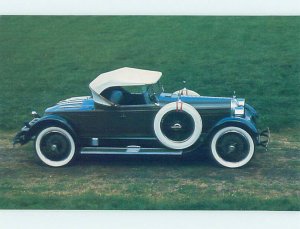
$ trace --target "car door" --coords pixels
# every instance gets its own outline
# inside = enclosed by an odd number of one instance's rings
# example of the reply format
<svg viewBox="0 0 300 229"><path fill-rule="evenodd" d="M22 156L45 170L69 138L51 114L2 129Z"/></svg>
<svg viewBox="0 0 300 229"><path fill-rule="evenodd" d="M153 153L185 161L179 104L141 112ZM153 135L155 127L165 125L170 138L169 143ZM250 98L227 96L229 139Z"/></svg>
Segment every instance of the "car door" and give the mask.
<svg viewBox="0 0 300 229"><path fill-rule="evenodd" d="M88 138L93 137L98 137L100 138L105 137L109 137L118 136L120 133L119 126L119 122L121 115L120 109L117 107L102 105L97 105L96 109L87 111L73 112L65 112L62 116L64 117L72 123L73 123L76 128L76 130L80 137Z"/></svg>
<svg viewBox="0 0 300 229"><path fill-rule="evenodd" d="M127 105L111 106L97 105L97 108L95 110L86 112L76 112L76 115L69 114L66 118L72 122L76 124L77 129L81 137L94 137L115 139L122 138L135 138L154 137L153 123L155 116L158 111L160 107L154 104L145 104L143 105Z"/></svg>
<svg viewBox="0 0 300 229"><path fill-rule="evenodd" d="M160 108L157 104L143 104L141 105L122 105L118 107L118 124L119 135L122 137L138 138L149 137L154 137L154 132L153 125L154 119L156 114Z"/></svg>

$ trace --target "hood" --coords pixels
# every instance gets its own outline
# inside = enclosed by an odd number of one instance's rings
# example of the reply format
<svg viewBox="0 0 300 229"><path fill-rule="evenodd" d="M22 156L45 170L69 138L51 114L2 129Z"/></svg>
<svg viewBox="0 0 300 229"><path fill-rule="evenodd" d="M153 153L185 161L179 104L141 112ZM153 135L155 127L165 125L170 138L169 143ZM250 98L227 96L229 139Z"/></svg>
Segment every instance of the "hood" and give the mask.
<svg viewBox="0 0 300 229"><path fill-rule="evenodd" d="M219 97L199 96L190 96L182 95L180 98L181 101L192 105L196 107L200 106L203 108L231 108L231 104L232 98L228 97ZM163 93L159 95L159 103L163 105L171 102L175 102L179 99L177 94Z"/></svg>
<svg viewBox="0 0 300 229"><path fill-rule="evenodd" d="M94 110L94 103L93 99L89 96L82 96L80 97L73 97L59 102L54 106L50 107L45 110L46 113L60 112L79 111Z"/></svg>

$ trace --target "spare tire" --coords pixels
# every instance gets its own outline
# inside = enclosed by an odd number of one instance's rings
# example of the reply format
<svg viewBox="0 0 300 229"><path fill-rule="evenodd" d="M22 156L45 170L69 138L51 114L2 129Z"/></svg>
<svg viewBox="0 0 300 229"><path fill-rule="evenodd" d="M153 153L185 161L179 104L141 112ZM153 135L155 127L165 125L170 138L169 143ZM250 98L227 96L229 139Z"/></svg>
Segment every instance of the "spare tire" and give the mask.
<svg viewBox="0 0 300 229"><path fill-rule="evenodd" d="M202 130L202 120L200 115L194 107L186 103L180 101L176 101L178 102L173 102L166 105L161 108L156 115L154 121L154 131L156 136L160 142L164 145L169 148L176 149L184 149L189 147L193 145L199 138L201 134Z"/></svg>
<svg viewBox="0 0 300 229"><path fill-rule="evenodd" d="M200 95L196 92L192 90L189 90L185 88L182 89L174 92L173 93L173 94L185 96L199 97Z"/></svg>

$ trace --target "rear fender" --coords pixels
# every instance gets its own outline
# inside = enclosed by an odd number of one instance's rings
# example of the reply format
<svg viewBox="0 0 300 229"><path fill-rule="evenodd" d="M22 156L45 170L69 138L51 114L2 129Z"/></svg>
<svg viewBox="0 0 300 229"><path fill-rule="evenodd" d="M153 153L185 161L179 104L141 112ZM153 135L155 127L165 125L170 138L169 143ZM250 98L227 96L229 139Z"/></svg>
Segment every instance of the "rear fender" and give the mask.
<svg viewBox="0 0 300 229"><path fill-rule="evenodd" d="M254 123L249 120L237 117L229 117L221 120L212 128L210 130L206 139L209 140L210 140L217 131L223 128L228 126L232 126L239 127L247 131L252 137L256 144L258 144L259 131L257 129Z"/></svg>

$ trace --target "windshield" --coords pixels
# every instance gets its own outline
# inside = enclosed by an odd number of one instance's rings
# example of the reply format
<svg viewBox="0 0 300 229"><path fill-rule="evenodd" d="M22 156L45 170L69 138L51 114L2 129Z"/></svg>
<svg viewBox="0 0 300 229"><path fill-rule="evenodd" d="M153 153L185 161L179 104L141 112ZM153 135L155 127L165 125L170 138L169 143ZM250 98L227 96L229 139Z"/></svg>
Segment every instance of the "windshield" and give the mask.
<svg viewBox="0 0 300 229"><path fill-rule="evenodd" d="M152 95L159 96L162 92L163 94L164 90L163 86L159 80L157 83L150 85L147 86L147 90L150 95Z"/></svg>
<svg viewBox="0 0 300 229"><path fill-rule="evenodd" d="M156 84L139 86L126 86L122 87L118 86L108 88L103 91L100 95L105 99L111 103L115 105L140 105L157 103L160 95L163 91L163 89L162 85L158 82Z"/></svg>

